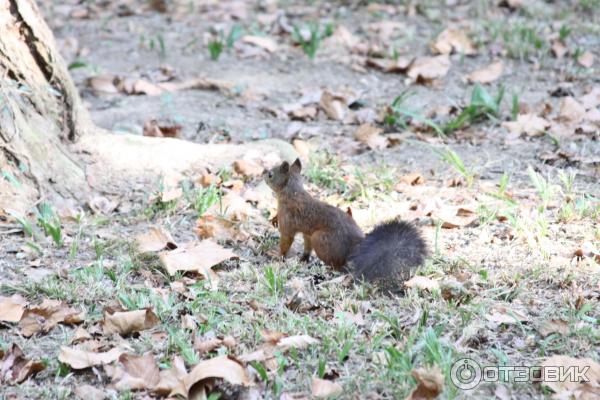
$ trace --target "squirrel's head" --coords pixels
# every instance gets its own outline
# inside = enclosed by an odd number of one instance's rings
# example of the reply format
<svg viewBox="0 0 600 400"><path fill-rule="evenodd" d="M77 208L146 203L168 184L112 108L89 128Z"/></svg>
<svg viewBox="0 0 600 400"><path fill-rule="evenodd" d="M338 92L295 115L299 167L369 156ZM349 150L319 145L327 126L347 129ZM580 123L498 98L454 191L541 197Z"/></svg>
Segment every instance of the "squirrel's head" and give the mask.
<svg viewBox="0 0 600 400"><path fill-rule="evenodd" d="M286 160L279 165L269 170L264 173L264 178L269 187L274 191L277 192L281 191L291 180L295 182L300 182L301 164L300 160L296 159L291 165Z"/></svg>

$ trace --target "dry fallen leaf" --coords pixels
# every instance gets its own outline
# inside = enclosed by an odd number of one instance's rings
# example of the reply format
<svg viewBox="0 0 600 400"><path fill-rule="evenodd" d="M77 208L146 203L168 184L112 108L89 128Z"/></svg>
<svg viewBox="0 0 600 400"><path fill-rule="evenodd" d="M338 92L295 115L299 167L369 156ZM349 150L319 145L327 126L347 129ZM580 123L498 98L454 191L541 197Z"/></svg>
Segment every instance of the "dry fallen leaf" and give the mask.
<svg viewBox="0 0 600 400"><path fill-rule="evenodd" d="M79 385L75 387L74 393L79 399L84 400L103 400L109 396L101 390L90 385Z"/></svg>
<svg viewBox="0 0 600 400"><path fill-rule="evenodd" d="M354 134L355 139L362 143L366 145L373 150L379 149L383 149L387 147L388 141L384 136L381 136L383 129L374 126L370 124L362 124L357 129Z"/></svg>
<svg viewBox="0 0 600 400"><path fill-rule="evenodd" d="M176 355L171 362L172 368L165 370L161 370L159 374L159 381L152 390L152 392L165 397L178 386L187 373L183 359Z"/></svg>
<svg viewBox="0 0 600 400"><path fill-rule="evenodd" d="M560 104L559 113L559 119L567 122L574 123L578 123L582 120L586 113L586 110L583 105L576 101L573 97L568 96L563 98Z"/></svg>
<svg viewBox="0 0 600 400"><path fill-rule="evenodd" d="M413 61L407 73L410 78L417 82L426 83L438 78L444 77L448 72L451 65L450 59L446 54L433 57L420 57Z"/></svg>
<svg viewBox="0 0 600 400"><path fill-rule="evenodd" d="M552 319L543 322L538 329L540 335L544 338L550 335L550 334L557 333L563 336L567 335L569 332L569 327L567 322L562 320L556 319Z"/></svg>
<svg viewBox="0 0 600 400"><path fill-rule="evenodd" d="M490 83L497 80L501 76L503 72L503 65L502 61L496 61L485 67L474 71L467 77L470 82L476 82L484 84Z"/></svg>
<svg viewBox="0 0 600 400"><path fill-rule="evenodd" d="M335 95L328 91L323 91L320 100L319 105L330 119L337 120L343 120L347 112L347 108L345 103L342 98Z"/></svg>
<svg viewBox="0 0 600 400"><path fill-rule="evenodd" d="M590 51L586 51L577 58L577 62L582 66L586 68L590 68L593 66L594 62L594 55Z"/></svg>
<svg viewBox="0 0 600 400"><path fill-rule="evenodd" d="M493 307L489 314L485 315L485 318L489 321L495 324L516 324L522 322L528 321L529 318L522 312L518 310L514 309L510 309L503 306L498 305Z"/></svg>
<svg viewBox="0 0 600 400"><path fill-rule="evenodd" d="M600 392L600 364L590 358L576 358L564 355L555 355L548 358L541 363L541 368L553 368L557 377L559 374L559 366L564 370L567 368L573 368L575 374L582 371L585 375L581 381L578 379L554 379L541 382L542 386L546 386L556 393L556 398L567 399L579 399L586 400L597 399ZM543 372L542 377L547 375Z"/></svg>
<svg viewBox="0 0 600 400"><path fill-rule="evenodd" d="M413 370L411 375L417 380L417 386L410 394L407 398L407 400L430 400L435 399L444 391L444 376L438 366L433 367L428 369L420 368Z"/></svg>
<svg viewBox="0 0 600 400"><path fill-rule="evenodd" d="M116 310L111 308L106 308L104 311L104 319L102 323L103 332L106 336L115 333L125 336L135 332L140 332L144 330L150 329L158 324L159 320L155 313L149 308L139 310L129 311Z"/></svg>
<svg viewBox="0 0 600 400"><path fill-rule="evenodd" d="M164 137L175 138L180 137L182 126L177 124L173 125L164 125L160 124L156 119L151 119L144 123L143 130L143 136L154 137Z"/></svg>
<svg viewBox="0 0 600 400"><path fill-rule="evenodd" d="M416 288L422 290L428 290L430 291L434 289L439 289L440 285L438 281L424 276L416 275L408 280L404 282L404 286L411 288Z"/></svg>
<svg viewBox="0 0 600 400"><path fill-rule="evenodd" d="M99 353L65 346L61 346L58 358L60 362L64 363L75 369L84 369L89 367L109 364L119 359L120 355L124 353L123 349L116 347L107 352Z"/></svg>
<svg viewBox="0 0 600 400"><path fill-rule="evenodd" d="M150 227L147 233L141 234L136 237L136 242L138 246L138 250L142 253L153 252L157 252L166 249L172 250L178 247L169 232L160 227Z"/></svg>
<svg viewBox="0 0 600 400"><path fill-rule="evenodd" d="M184 244L175 250L162 252L159 256L168 273L172 276L179 271L192 271L202 275L207 278L215 278L215 274L211 270L212 267L226 260L233 258L239 258L232 250L226 249L209 239L199 242L192 242Z"/></svg>
<svg viewBox="0 0 600 400"><path fill-rule="evenodd" d="M517 120L505 122L501 125L515 135L525 134L528 136L542 136L550 126L550 122L545 119L530 113L531 114L522 114L518 115Z"/></svg>
<svg viewBox="0 0 600 400"><path fill-rule="evenodd" d="M39 332L48 332L59 323L63 323L70 325L82 323L85 313L71 307L66 303L61 301L45 299L41 304L35 306L31 306L24 312L19 324L22 336L29 337Z"/></svg>
<svg viewBox="0 0 600 400"><path fill-rule="evenodd" d="M272 38L261 36L245 35L247 36L242 37L242 42L250 44L262 48L266 50L270 53L273 53L277 51L278 47L277 43Z"/></svg>
<svg viewBox="0 0 600 400"><path fill-rule="evenodd" d="M264 170L263 166L257 162L253 160L247 160L241 159L243 160L238 160L234 161L233 165L233 169L234 169L236 173L240 174L246 177L250 177L252 178L259 177L263 174Z"/></svg>
<svg viewBox="0 0 600 400"><path fill-rule="evenodd" d="M196 350L202 355L202 354L211 352L216 349L220 347L223 343L222 339L216 338L212 338L204 339L198 335L194 340L193 347Z"/></svg>
<svg viewBox="0 0 600 400"><path fill-rule="evenodd" d="M119 92L115 84L116 78L114 75L102 75L100 76L91 77L87 79L87 84L93 91L97 93L108 94L115 94Z"/></svg>
<svg viewBox="0 0 600 400"><path fill-rule="evenodd" d="M466 34L466 33L459 29L455 28L447 28L439 34L435 40L430 45L430 49L436 54L448 55L454 52L468 55L472 55L476 54L476 49L472 42Z"/></svg>
<svg viewBox="0 0 600 400"><path fill-rule="evenodd" d="M407 174L400 177L399 180L402 183L413 186L422 184L426 181L420 172L412 172L414 173Z"/></svg>
<svg viewBox="0 0 600 400"><path fill-rule="evenodd" d="M198 384L207 379L212 378L220 378L226 380L229 384L236 385L250 386L251 382L246 370L238 361L227 356L220 356L211 359L202 361L195 366L181 381L179 385L170 394L170 396L180 395L187 398L190 390L194 385Z"/></svg>
<svg viewBox="0 0 600 400"><path fill-rule="evenodd" d="M159 368L153 356L150 354L139 356L128 354L122 354L118 359L121 365L115 366L104 366L108 376L110 377L115 388L120 391L152 389L160 382L160 373Z"/></svg>
<svg viewBox="0 0 600 400"><path fill-rule="evenodd" d="M45 365L40 361L32 361L26 358L20 348L17 344L12 344L4 355L0 350L0 356L2 356L0 360L0 383L14 385L22 382L32 375L44 369Z"/></svg>
<svg viewBox="0 0 600 400"><path fill-rule="evenodd" d="M563 41L559 40L554 40L551 45L551 49L554 55L557 59L560 59L567 55L569 51L567 46L565 45Z"/></svg>
<svg viewBox="0 0 600 400"><path fill-rule="evenodd" d="M0 296L0 321L9 322L19 322L23 316L27 302L21 295L16 294L10 297L4 297Z"/></svg>
<svg viewBox="0 0 600 400"><path fill-rule="evenodd" d="M196 231L200 238L205 239L212 238L216 240L232 240L239 241L247 239L248 235L240 231L238 224L233 222L228 219L219 216L209 215L199 217L196 223Z"/></svg>
<svg viewBox="0 0 600 400"><path fill-rule="evenodd" d="M341 385L335 382L328 380L312 377L312 396L318 398L324 398L335 397L339 396L343 393L343 389Z"/></svg>

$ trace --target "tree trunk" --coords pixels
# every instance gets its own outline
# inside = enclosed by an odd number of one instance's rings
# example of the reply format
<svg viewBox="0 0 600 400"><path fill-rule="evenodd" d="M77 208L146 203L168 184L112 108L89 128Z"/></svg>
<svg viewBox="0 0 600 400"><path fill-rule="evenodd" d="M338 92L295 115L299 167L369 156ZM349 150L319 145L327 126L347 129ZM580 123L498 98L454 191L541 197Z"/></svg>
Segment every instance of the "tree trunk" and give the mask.
<svg viewBox="0 0 600 400"><path fill-rule="evenodd" d="M56 48L52 33L44 21L34 0L0 0L0 173L4 178L0 178L0 210L13 209L22 213L41 197L52 201L54 197L73 198L84 202L94 190L112 193L126 191L134 184L155 182L161 174L176 180L184 174L212 165L227 164L247 153L249 148L258 153L275 152L287 159L294 156L291 146L279 141L266 141L245 146L194 144L175 139L162 139L110 134L94 126L69 75L66 65Z"/></svg>

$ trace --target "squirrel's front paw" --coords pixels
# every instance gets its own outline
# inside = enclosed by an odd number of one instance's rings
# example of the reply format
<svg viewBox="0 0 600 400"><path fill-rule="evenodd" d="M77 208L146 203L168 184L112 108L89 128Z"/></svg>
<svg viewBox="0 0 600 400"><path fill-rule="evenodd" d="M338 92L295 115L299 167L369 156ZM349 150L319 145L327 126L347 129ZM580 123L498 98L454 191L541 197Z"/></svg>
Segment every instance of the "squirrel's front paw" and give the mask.
<svg viewBox="0 0 600 400"><path fill-rule="evenodd" d="M301 262L309 262L310 260L310 254L303 254L300 259Z"/></svg>
<svg viewBox="0 0 600 400"><path fill-rule="evenodd" d="M278 218L276 214L270 221L271 224L276 228L278 228Z"/></svg>

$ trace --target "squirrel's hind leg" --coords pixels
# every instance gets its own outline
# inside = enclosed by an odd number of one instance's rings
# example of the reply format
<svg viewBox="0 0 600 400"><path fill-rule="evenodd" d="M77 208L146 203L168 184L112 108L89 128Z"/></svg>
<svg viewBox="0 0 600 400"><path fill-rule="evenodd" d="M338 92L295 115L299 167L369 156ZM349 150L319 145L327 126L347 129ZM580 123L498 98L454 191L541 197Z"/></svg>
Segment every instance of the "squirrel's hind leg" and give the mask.
<svg viewBox="0 0 600 400"><path fill-rule="evenodd" d="M307 262L310 260L310 256L312 251L312 247L310 235L305 234L303 235L304 243L304 251L302 256L300 260L303 262Z"/></svg>
<svg viewBox="0 0 600 400"><path fill-rule="evenodd" d="M311 243L317 256L326 264L333 267L338 270L342 268L346 264L347 252L347 248L348 244L343 242L344 241L333 232L317 231L311 237Z"/></svg>

